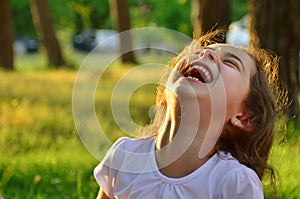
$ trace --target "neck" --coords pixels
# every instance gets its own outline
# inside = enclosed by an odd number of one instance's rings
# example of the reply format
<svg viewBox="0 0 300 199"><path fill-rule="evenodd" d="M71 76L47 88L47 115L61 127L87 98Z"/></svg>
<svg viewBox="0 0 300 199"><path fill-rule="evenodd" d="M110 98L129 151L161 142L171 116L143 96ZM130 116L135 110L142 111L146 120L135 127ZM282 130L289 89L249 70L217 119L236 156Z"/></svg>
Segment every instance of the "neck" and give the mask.
<svg viewBox="0 0 300 199"><path fill-rule="evenodd" d="M181 102L179 106L178 100L168 105L166 116L162 126L159 130L157 141L157 149L161 150L160 149L171 143L175 142L178 144L188 143L190 144L194 143L198 141L198 145L202 139L196 139L202 137L207 131L210 124L211 116L210 111L202 111L200 116L199 102L195 99L184 100L184 103ZM204 102L205 106L209 106L209 102Z"/></svg>
<svg viewBox="0 0 300 199"><path fill-rule="evenodd" d="M196 107L199 107L197 100L192 99L190 100L185 100L185 103L180 103L176 102L168 106L166 117L162 126L159 131L156 148L157 148L156 156L158 165L161 170L161 172L170 177L180 177L188 174L206 162L214 152L214 150L211 151L203 157L199 157L199 152L204 140L210 121L211 115L210 117L209 111L200 115L200 110Z"/></svg>

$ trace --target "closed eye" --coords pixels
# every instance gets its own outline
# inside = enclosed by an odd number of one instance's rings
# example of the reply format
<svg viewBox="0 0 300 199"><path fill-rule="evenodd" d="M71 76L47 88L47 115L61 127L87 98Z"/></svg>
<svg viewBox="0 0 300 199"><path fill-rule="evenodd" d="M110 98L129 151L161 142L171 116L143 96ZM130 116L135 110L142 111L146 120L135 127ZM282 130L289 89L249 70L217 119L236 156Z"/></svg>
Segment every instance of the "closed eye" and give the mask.
<svg viewBox="0 0 300 199"><path fill-rule="evenodd" d="M237 68L241 73L241 68L244 72L245 71L245 67L243 61L236 55L229 52L227 52L224 56L224 60L226 60L230 62L237 67Z"/></svg>
<svg viewBox="0 0 300 199"><path fill-rule="evenodd" d="M226 59L223 61L225 65L226 64L228 66L236 69L239 70L239 66L234 60L230 59Z"/></svg>

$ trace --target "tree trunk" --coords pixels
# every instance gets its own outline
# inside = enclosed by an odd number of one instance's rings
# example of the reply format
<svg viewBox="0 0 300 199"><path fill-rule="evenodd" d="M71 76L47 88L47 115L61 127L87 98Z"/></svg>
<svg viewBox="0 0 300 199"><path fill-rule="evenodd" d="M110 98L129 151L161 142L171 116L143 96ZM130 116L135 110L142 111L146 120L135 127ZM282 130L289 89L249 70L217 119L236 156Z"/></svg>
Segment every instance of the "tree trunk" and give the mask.
<svg viewBox="0 0 300 199"><path fill-rule="evenodd" d="M293 117L298 115L299 107L297 95L299 91L300 75L299 70L300 34L300 0L284 0L286 1L278 0L250 0L249 8L251 17L250 24L251 42L255 41L257 35L260 41L261 47L273 50L276 53L281 57L279 70L281 79L286 83L290 90L290 99L292 103L288 111L288 116Z"/></svg>
<svg viewBox="0 0 300 199"><path fill-rule="evenodd" d="M1 0L0 3L0 17L1 21L0 26L0 67L2 67L9 70L13 70L14 69L13 62L13 37L12 18L10 8L10 1L8 0Z"/></svg>
<svg viewBox="0 0 300 199"><path fill-rule="evenodd" d="M110 0L110 11L113 22L116 30L120 33L127 30L126 34L120 34L120 45L121 59L123 63L135 63L136 61L134 54L132 50L132 39L131 35L129 31L131 27L130 22L130 18L128 5L128 1L126 0Z"/></svg>
<svg viewBox="0 0 300 199"><path fill-rule="evenodd" d="M64 61L61 50L60 46L56 37L54 27L52 22L51 15L48 4L47 0L29 0L31 12L32 13L33 21L40 39L46 50L48 58L48 65L50 66L59 67L64 65Z"/></svg>
<svg viewBox="0 0 300 199"><path fill-rule="evenodd" d="M230 7L229 0L192 0L192 12L191 17L194 29L194 38L199 38L200 35L204 33L219 28L228 28L230 21ZM224 43L225 41L225 37L223 41Z"/></svg>

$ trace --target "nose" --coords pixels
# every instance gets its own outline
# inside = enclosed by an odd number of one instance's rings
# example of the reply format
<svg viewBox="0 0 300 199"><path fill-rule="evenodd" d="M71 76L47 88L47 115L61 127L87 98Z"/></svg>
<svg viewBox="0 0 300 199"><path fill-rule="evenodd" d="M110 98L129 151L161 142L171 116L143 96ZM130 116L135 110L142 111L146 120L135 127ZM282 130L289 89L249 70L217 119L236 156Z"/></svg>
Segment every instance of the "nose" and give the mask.
<svg viewBox="0 0 300 199"><path fill-rule="evenodd" d="M206 58L210 60L211 62L215 63L217 62L217 58L215 52L211 49L203 49L199 54L199 58L201 59Z"/></svg>

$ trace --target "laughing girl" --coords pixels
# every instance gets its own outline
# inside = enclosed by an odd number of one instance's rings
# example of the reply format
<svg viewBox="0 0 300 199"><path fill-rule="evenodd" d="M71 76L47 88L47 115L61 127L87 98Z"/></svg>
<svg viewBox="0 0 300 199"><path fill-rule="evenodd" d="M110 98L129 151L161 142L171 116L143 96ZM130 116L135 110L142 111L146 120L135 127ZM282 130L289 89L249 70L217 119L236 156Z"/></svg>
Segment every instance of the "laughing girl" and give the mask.
<svg viewBox="0 0 300 199"><path fill-rule="evenodd" d="M284 96L278 80L278 61L276 57L264 50L250 47L244 48L214 42L214 38L218 37L218 31L203 36L199 39L194 41L178 56L171 61L168 67L173 70L166 70L157 89L155 118L151 124L143 129L143 133L148 135L138 139L122 138L116 141L94 172L95 177L100 186L98 198L138 199L143 198L167 198L178 199L183 198L218 199L255 199L264 198L261 181L265 173L269 173L274 180L274 173L272 167L267 163L274 136L274 124L277 116L285 102L286 98L281 99L277 96Z"/></svg>

